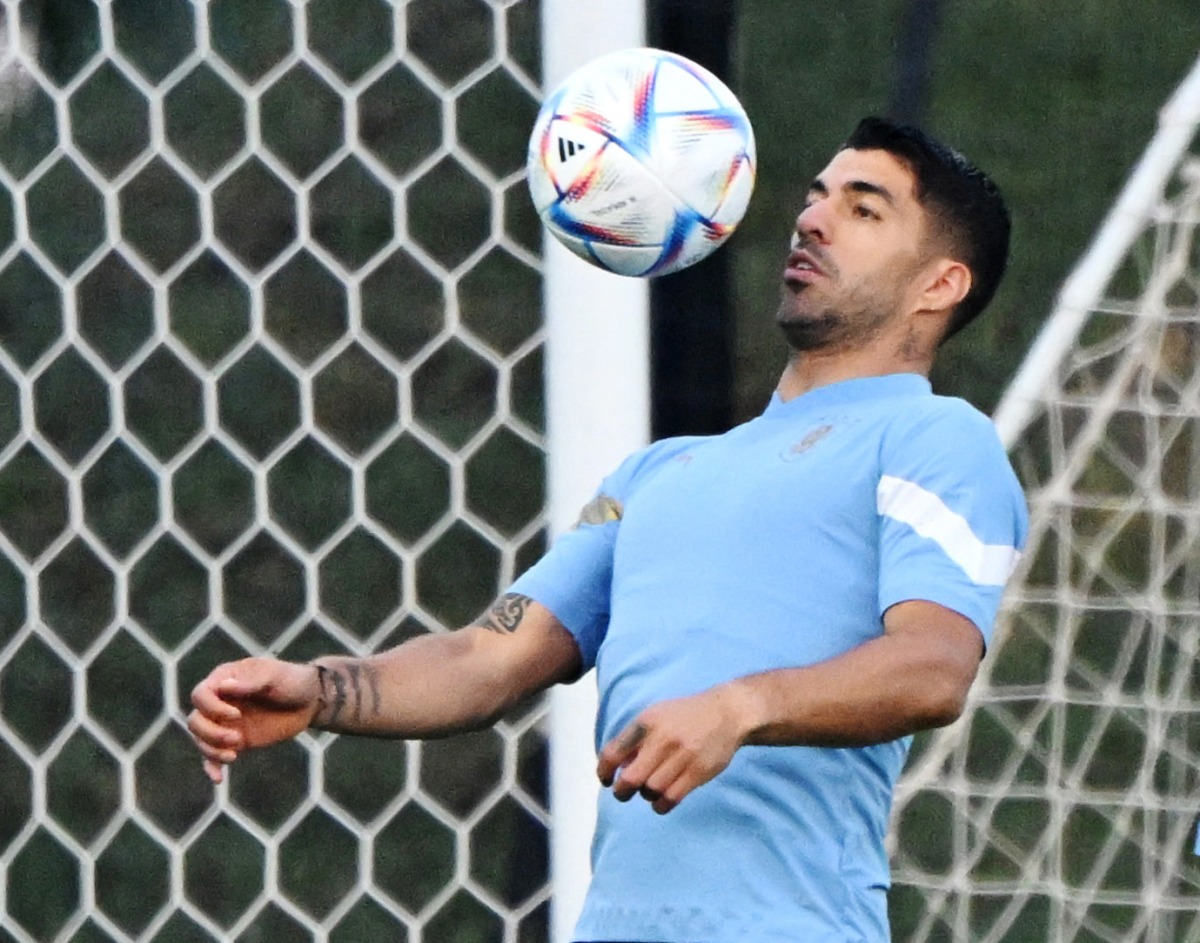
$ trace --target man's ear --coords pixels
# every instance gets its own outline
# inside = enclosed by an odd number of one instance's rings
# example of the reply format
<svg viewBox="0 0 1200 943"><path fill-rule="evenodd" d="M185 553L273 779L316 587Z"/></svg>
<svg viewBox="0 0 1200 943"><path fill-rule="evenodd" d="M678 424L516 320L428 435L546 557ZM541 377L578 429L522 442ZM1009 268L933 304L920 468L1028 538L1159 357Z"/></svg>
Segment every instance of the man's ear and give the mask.
<svg viewBox="0 0 1200 943"><path fill-rule="evenodd" d="M940 258L930 265L926 273L917 306L918 310L934 313L951 312L969 293L973 281L970 269L963 263L947 258Z"/></svg>

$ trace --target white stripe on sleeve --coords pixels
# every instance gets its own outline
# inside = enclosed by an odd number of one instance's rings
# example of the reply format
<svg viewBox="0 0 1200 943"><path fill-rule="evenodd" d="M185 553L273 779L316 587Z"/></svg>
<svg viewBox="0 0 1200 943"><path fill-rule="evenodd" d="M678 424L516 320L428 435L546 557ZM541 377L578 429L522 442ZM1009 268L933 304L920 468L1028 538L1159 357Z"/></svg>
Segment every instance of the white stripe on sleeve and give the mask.
<svg viewBox="0 0 1200 943"><path fill-rule="evenodd" d="M1021 555L1016 548L1007 545L985 544L974 532L966 519L952 510L935 494L910 481L887 475L881 477L877 490L877 509L879 513L911 527L918 535L934 541L977 585L1003 586L1016 567Z"/></svg>

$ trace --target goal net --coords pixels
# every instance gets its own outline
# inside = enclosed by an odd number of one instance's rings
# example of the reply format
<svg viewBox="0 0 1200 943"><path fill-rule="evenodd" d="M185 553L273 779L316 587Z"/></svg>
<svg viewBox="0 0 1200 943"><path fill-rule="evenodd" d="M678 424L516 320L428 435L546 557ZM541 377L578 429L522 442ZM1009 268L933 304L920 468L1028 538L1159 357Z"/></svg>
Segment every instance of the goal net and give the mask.
<svg viewBox="0 0 1200 943"><path fill-rule="evenodd" d="M207 941L541 941L548 936L547 801L541 702L511 713L493 730L424 745L313 736L239 760L228 786L213 792L181 723L191 686L220 660L266 651L299 659L336 651L363 653L472 620L545 544L540 229L524 191L524 142L540 97L539 5L531 0L346 3L340 0L0 0L0 920L0 941L203 943Z"/></svg>
<svg viewBox="0 0 1200 943"><path fill-rule="evenodd" d="M1200 163L1194 138L1200 119L1200 63L1162 112L1159 131L1092 249L1065 287L1056 311L996 416L1030 500L1031 534L965 721L920 743L898 793L895 813L893 914L897 941L1007 943L1179 943L1200 940L1200 867L1192 849L1200 806L1200 292Z"/></svg>

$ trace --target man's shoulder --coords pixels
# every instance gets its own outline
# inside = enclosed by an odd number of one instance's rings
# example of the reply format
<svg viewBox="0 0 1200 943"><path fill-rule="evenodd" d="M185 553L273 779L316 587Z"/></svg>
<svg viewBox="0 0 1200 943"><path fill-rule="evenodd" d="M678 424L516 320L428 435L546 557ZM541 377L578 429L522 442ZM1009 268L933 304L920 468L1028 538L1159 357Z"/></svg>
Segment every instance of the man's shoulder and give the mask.
<svg viewBox="0 0 1200 943"><path fill-rule="evenodd" d="M965 436L970 441L1000 442L992 419L966 400L956 397L931 394L925 396L915 397L898 405L890 424L893 429L906 434L936 437L941 436Z"/></svg>
<svg viewBox="0 0 1200 943"><path fill-rule="evenodd" d="M677 460L699 444L713 437L700 435L669 437L655 441L628 456L611 477L615 482L630 485L668 463Z"/></svg>
<svg viewBox="0 0 1200 943"><path fill-rule="evenodd" d="M915 400L896 412L883 433L880 454L884 467L923 467L949 473L956 468L958 474L971 479L985 478L1017 487L1010 459L991 418L963 399L937 395L929 395Z"/></svg>

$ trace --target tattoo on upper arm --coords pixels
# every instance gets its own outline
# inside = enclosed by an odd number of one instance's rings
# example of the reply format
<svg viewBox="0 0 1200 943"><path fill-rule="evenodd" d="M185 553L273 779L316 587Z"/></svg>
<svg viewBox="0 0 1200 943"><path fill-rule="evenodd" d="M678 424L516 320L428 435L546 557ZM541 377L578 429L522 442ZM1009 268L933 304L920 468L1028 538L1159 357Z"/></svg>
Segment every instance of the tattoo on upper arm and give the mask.
<svg viewBox="0 0 1200 943"><path fill-rule="evenodd" d="M609 495L599 494L586 504L582 509L576 527L583 525L602 525L614 521L620 521L624 512L622 503Z"/></svg>
<svg viewBox="0 0 1200 943"><path fill-rule="evenodd" d="M515 631L524 617L527 608L534 600L527 596L513 593L508 593L501 596L487 613L480 617L474 625L497 632L507 634Z"/></svg>
<svg viewBox="0 0 1200 943"><path fill-rule="evenodd" d="M378 717L382 706L377 669L368 664L350 662L331 666L316 665L320 692L321 706L314 721L315 726L327 729L337 729L340 723L355 725Z"/></svg>

